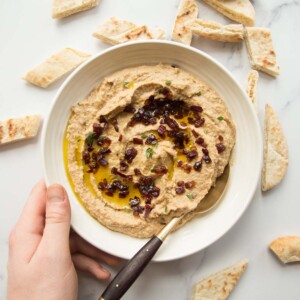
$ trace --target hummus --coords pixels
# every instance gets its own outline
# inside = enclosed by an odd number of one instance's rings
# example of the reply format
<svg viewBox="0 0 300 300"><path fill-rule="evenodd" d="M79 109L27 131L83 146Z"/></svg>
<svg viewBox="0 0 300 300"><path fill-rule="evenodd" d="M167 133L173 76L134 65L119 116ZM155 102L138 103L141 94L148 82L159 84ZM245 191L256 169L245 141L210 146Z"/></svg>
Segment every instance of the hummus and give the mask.
<svg viewBox="0 0 300 300"><path fill-rule="evenodd" d="M202 81L179 68L168 65L154 65L124 69L109 76L99 83L87 98L74 105L66 130L66 166L68 175L75 193L90 214L102 224L112 230L141 238L151 237L174 217L186 214L185 222L194 217L198 205L222 173L229 160L230 154L235 142L235 128L230 114L224 102L219 95Z"/></svg>

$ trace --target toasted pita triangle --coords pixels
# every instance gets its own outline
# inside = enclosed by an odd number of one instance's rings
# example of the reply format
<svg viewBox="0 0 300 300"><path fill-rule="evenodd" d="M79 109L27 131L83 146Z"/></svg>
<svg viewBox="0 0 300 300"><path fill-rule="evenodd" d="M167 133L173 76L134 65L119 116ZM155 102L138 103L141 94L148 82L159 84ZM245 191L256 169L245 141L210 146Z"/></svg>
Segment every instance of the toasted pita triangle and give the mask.
<svg viewBox="0 0 300 300"><path fill-rule="evenodd" d="M218 41L227 42L239 42L243 40L244 30L243 25L239 24L235 24L223 25L219 23L206 20L202 19L196 19L191 22L187 24L192 31L192 32L204 38Z"/></svg>
<svg viewBox="0 0 300 300"><path fill-rule="evenodd" d="M92 55L70 48L66 48L61 50L47 59L41 64L28 72L23 79L35 85L45 88L62 77L68 73L73 70L83 62L88 59Z"/></svg>
<svg viewBox="0 0 300 300"><path fill-rule="evenodd" d="M247 83L246 91L255 108L256 112L258 111L256 95L257 85L259 77L259 75L257 71L256 70L252 70L248 72Z"/></svg>
<svg viewBox="0 0 300 300"><path fill-rule="evenodd" d="M270 243L269 247L278 257L283 263L288 263L293 262L300 261L300 236L288 236L284 237L280 237Z"/></svg>
<svg viewBox="0 0 300 300"><path fill-rule="evenodd" d="M248 26L253 26L255 22L255 12L253 6L249 0L202 0L206 3L222 14L231 19L239 23L241 23Z"/></svg>
<svg viewBox="0 0 300 300"><path fill-rule="evenodd" d="M174 26L172 34L172 39L175 41L190 45L192 40L192 32L187 23L192 21L197 18L198 12L198 7L195 0L181 0L176 17Z"/></svg>
<svg viewBox="0 0 300 300"><path fill-rule="evenodd" d="M232 291L246 268L248 264L248 261L242 261L234 265L224 269L214 274L207 277L199 282L195 287L192 296L191 300L210 300L215 299L222 300L227 298Z"/></svg>
<svg viewBox="0 0 300 300"><path fill-rule="evenodd" d="M288 147L286 139L282 128L277 116L275 112L271 106L267 104L265 108L265 117L264 140L264 157L262 173L262 190L265 191L269 190L279 184L284 177L286 173L288 165Z"/></svg>
<svg viewBox="0 0 300 300"><path fill-rule="evenodd" d="M92 35L108 43L114 43L114 38L117 37L122 34L135 28L136 26L135 24L129 21L125 20L119 20L115 18L110 18L110 19L100 26Z"/></svg>
<svg viewBox="0 0 300 300"><path fill-rule="evenodd" d="M271 32L269 29L264 28L250 27L246 27L245 32L246 42L248 50L248 54L250 61L251 65L254 69L262 71L270 75L275 76L279 75L280 69L276 61L276 54L273 46Z"/></svg>
<svg viewBox="0 0 300 300"><path fill-rule="evenodd" d="M152 30L150 29L145 25L141 26L138 26L114 38L114 42L118 44L121 43L127 42L132 40L147 39L153 39L162 38L163 34L164 34L163 30Z"/></svg>
<svg viewBox="0 0 300 300"><path fill-rule="evenodd" d="M98 5L99 4L99 0L53 0L52 5L52 18L63 18L79 12L87 10L92 8Z"/></svg>
<svg viewBox="0 0 300 300"><path fill-rule="evenodd" d="M161 29L149 29L146 25L138 26L131 22L126 20L119 20L115 18L111 18L99 27L93 34L93 36L107 43L113 44L113 45L139 39L160 39L164 37L164 31Z"/></svg>
<svg viewBox="0 0 300 300"><path fill-rule="evenodd" d="M3 121L0 121L0 145L34 137L36 136L40 125L40 119L41 119L39 115L32 115L18 118L14 118Z"/></svg>

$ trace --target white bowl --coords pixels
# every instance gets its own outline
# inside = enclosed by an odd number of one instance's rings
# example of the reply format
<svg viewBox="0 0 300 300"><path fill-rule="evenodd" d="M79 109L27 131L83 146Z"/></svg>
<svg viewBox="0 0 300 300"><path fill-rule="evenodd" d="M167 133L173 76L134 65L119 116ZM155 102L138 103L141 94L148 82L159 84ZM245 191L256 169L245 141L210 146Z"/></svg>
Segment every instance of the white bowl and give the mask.
<svg viewBox="0 0 300 300"><path fill-rule="evenodd" d="M218 92L225 101L231 113L237 129L237 138L233 156L233 164L227 190L220 205L213 212L193 220L177 231L171 234L153 259L155 261L166 261L181 258L194 253L207 247L224 235L238 220L246 209L251 200L256 188L260 174L262 159L262 138L257 116L246 94L233 77L225 68L208 55L194 48L167 41L139 41L116 46L102 52L89 60L72 73L59 90L44 126L42 146L44 170L47 184L60 183L65 187L69 195L72 209L72 225L75 231L93 245L111 254L128 259L132 257L138 249L144 245L145 240L133 238L107 229L91 217L78 201L71 188L66 175L63 158L63 136L70 113L71 106L88 95L96 84L112 73L121 69L146 64L155 64L159 63L174 64L198 77Z"/></svg>

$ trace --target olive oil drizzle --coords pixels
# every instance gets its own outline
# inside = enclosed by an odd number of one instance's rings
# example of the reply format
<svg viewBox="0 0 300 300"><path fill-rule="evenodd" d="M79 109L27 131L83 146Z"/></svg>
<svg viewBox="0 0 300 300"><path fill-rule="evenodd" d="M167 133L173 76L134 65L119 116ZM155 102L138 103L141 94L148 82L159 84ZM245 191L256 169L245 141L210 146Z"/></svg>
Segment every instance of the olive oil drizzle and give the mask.
<svg viewBox="0 0 300 300"><path fill-rule="evenodd" d="M85 139L79 136L76 140L76 145L75 156L77 165L83 170L83 180L85 185L93 195L96 198L101 195L108 203L118 209L130 209L129 202L131 198L138 197L144 202L138 188L134 186L134 182L124 182L128 187L129 194L124 198L120 198L118 191L114 192L112 196L106 194L105 191L102 191L97 188L98 183L106 180L108 185L115 180L118 180L117 176L111 173L111 168L116 166L101 166L94 172L89 172L89 166L83 162L82 153L86 150ZM67 177L74 193L82 205L82 200L76 191L68 166L68 154L70 141L67 138L67 128L64 135L63 149L64 161ZM174 169L180 160L183 163L188 163L187 156L183 153L182 149L175 149L178 153L172 164L172 163L167 163L168 173L168 179L172 180L174 173ZM180 131L184 133L188 136L188 142L184 141L184 148L189 151L196 148L192 137L191 130L188 126L187 128L180 128ZM153 152L159 146L159 142L163 140L173 142L173 138L166 133L164 137L159 136L156 130L152 130L144 133L145 134L154 134L158 141L156 145L152 146ZM186 116L185 114L182 118L175 120L180 124L189 124L188 119L191 115L191 111L190 110ZM94 142L92 146L96 152L101 148ZM73 115L71 114L69 121Z"/></svg>

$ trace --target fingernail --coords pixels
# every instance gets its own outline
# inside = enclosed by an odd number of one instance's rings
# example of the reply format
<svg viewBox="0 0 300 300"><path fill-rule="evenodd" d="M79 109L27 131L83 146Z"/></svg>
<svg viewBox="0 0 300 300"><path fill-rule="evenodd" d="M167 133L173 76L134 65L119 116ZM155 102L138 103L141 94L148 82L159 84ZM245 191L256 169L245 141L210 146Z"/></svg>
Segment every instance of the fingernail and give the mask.
<svg viewBox="0 0 300 300"><path fill-rule="evenodd" d="M47 195L49 203L50 202L60 202L64 201L64 197L65 197L64 193L64 189L61 186L57 185L53 185L55 186L50 186L47 191Z"/></svg>

